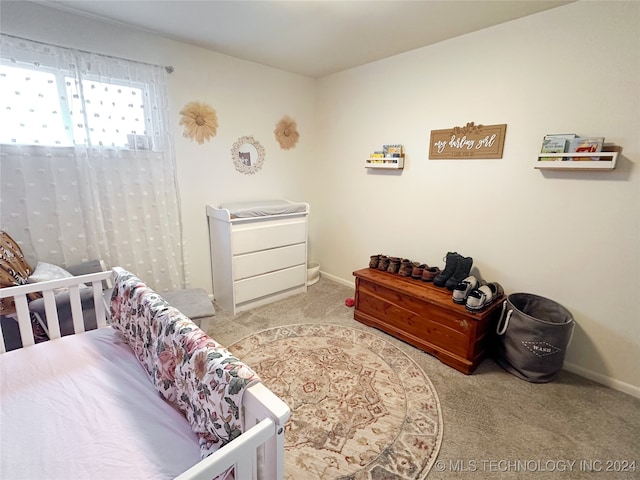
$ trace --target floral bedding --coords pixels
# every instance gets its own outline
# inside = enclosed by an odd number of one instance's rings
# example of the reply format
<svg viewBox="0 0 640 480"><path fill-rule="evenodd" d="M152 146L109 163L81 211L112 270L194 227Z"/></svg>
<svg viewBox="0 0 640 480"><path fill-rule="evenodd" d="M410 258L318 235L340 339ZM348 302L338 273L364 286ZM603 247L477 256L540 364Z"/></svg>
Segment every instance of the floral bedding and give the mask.
<svg viewBox="0 0 640 480"><path fill-rule="evenodd" d="M242 431L241 405L244 389L260 379L256 373L205 333L194 323L147 286L133 274L121 268L116 268L115 284L111 300L111 325L123 334L139 361L146 370L159 393L183 413L200 439L200 447L203 458L240 435Z"/></svg>

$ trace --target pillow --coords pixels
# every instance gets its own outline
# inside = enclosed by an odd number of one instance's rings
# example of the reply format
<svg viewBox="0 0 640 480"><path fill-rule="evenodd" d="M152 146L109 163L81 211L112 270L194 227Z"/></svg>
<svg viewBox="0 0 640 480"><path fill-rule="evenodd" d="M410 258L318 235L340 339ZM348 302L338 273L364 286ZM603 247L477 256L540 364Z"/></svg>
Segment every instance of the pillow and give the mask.
<svg viewBox="0 0 640 480"><path fill-rule="evenodd" d="M28 277L27 282L30 283L36 283L65 278L72 278L73 275L61 267L48 263L39 261L36 266L35 271ZM61 287L53 290L56 293L66 292L69 289L65 287ZM81 284L79 289L90 288L85 285Z"/></svg>
<svg viewBox="0 0 640 480"><path fill-rule="evenodd" d="M64 269L56 265L39 261L36 266L35 270L28 278L28 283L35 283L64 278L71 278L73 275Z"/></svg>
<svg viewBox="0 0 640 480"><path fill-rule="evenodd" d="M16 286L26 283L28 277L33 271L32 267L28 264L20 247L6 231L0 231L0 288ZM0 314L5 315L9 315L15 313L15 305L13 297L0 299ZM41 295L37 293L28 294L28 299L32 300L40 297Z"/></svg>

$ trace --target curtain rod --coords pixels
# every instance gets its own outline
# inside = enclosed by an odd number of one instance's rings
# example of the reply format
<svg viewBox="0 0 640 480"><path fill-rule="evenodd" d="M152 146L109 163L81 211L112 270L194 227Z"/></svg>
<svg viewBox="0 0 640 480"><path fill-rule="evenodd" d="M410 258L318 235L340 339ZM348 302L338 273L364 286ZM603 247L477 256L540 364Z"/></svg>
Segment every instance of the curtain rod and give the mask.
<svg viewBox="0 0 640 480"><path fill-rule="evenodd" d="M59 48L63 48L76 51L82 53L90 54L94 55L98 55L109 58L128 61L161 68L164 68L166 72L170 74L174 72L174 66L164 66L125 58L106 54L68 47L64 47L60 45L29 39L13 35L3 33L0 35L4 36L14 38L14 39L27 41L35 43L42 45L51 46Z"/></svg>

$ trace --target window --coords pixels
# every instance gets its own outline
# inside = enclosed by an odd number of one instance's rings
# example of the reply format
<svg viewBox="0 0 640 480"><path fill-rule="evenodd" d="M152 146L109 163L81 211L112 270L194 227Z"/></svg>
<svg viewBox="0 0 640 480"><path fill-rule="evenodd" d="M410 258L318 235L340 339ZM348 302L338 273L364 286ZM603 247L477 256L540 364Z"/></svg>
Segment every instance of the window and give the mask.
<svg viewBox="0 0 640 480"><path fill-rule="evenodd" d="M78 122L73 123L73 135L77 143L85 143L91 145L98 145L135 148L130 142L135 135L146 135L145 118L142 87L127 86L87 79L77 82L71 77L65 77L66 94L73 117L73 112L78 112Z"/></svg>
<svg viewBox="0 0 640 480"><path fill-rule="evenodd" d="M4 126L0 133L0 143L57 146L69 146L78 145L115 147L147 150L152 149L150 130L150 115L146 114L145 100L148 96L148 90L144 83L110 79L106 81L88 73L79 79L75 71L49 67L21 65L14 61L4 60L0 68L0 91L4 92L0 114L0 123Z"/></svg>
<svg viewBox="0 0 640 480"><path fill-rule="evenodd" d="M72 145L71 137L65 131L63 116L68 116L68 112L62 112L57 78L54 73L0 65L0 91L4 92L3 107L0 111L0 123L4 126L0 131L0 143L6 144L15 143L21 144Z"/></svg>
<svg viewBox="0 0 640 480"><path fill-rule="evenodd" d="M168 71L162 67L0 34L0 176L2 183L0 190L0 225L40 260L59 265L72 264L98 258L110 266L120 266L136 273L152 288L158 291L182 289L187 285L181 227L182 223L171 134L170 112L166 78Z"/></svg>

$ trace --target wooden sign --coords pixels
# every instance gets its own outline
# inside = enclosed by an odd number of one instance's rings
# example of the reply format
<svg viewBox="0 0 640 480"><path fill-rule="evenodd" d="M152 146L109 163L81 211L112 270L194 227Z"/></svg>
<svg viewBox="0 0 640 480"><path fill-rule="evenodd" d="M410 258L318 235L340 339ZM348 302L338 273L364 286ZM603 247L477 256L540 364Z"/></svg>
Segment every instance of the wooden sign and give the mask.
<svg viewBox="0 0 640 480"><path fill-rule="evenodd" d="M431 131L429 154L429 159L497 159L502 158L507 124L490 125L486 126L475 124L471 122L464 127L456 127L452 129Z"/></svg>

